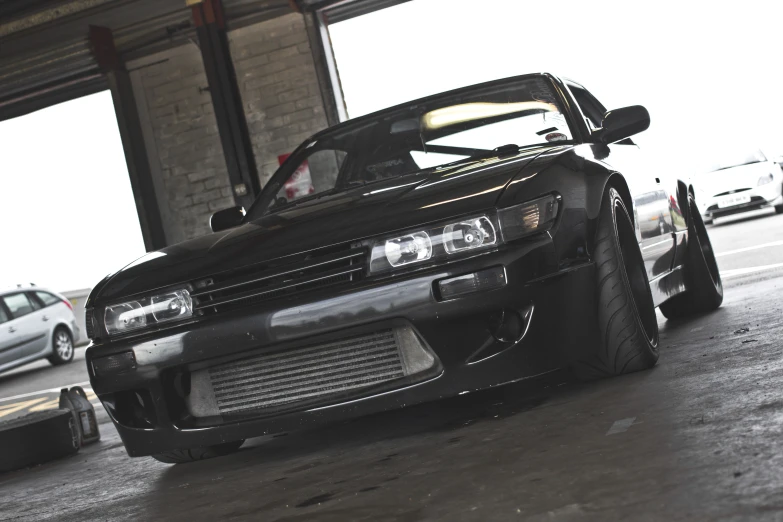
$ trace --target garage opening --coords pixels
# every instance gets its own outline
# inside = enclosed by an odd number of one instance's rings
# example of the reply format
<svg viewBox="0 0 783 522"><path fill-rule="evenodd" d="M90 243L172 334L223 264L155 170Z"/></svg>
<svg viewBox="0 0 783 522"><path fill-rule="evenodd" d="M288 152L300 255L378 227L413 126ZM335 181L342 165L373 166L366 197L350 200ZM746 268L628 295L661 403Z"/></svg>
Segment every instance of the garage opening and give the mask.
<svg viewBox="0 0 783 522"><path fill-rule="evenodd" d="M0 287L33 283L60 292L90 288L102 277L142 255L145 251L110 93L106 91L76 99L0 123L0 220L4 224L2 238L4 255L0 258Z"/></svg>

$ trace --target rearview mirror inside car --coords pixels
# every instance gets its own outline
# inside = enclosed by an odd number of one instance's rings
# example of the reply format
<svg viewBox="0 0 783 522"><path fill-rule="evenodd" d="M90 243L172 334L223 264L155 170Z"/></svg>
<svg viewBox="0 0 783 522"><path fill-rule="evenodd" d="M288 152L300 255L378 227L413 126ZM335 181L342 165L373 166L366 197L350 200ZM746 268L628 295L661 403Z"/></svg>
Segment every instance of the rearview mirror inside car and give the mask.
<svg viewBox="0 0 783 522"><path fill-rule="evenodd" d="M235 227L241 224L245 214L244 208L240 206L225 209L215 212L210 218L210 226L213 232L224 230Z"/></svg>
<svg viewBox="0 0 783 522"><path fill-rule="evenodd" d="M650 124L650 117L646 108L639 105L616 109L609 111L604 115L602 122L602 127L598 134L599 141L607 144L616 142L644 131L648 129Z"/></svg>

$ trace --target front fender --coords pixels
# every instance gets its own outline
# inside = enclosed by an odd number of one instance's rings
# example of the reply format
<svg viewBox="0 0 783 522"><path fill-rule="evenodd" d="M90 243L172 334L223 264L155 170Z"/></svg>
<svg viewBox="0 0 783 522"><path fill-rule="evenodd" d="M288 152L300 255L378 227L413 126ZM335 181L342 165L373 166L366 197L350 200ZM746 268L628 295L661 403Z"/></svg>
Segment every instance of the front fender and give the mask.
<svg viewBox="0 0 783 522"><path fill-rule="evenodd" d="M633 209L633 200L625 178L594 157L594 151L585 148L588 144L545 152L523 168L508 185L498 202L498 207L502 208L525 202L550 193L558 193L562 198L559 219L551 232L558 270L589 261L592 253L598 218L606 187L611 183L620 193L629 209Z"/></svg>

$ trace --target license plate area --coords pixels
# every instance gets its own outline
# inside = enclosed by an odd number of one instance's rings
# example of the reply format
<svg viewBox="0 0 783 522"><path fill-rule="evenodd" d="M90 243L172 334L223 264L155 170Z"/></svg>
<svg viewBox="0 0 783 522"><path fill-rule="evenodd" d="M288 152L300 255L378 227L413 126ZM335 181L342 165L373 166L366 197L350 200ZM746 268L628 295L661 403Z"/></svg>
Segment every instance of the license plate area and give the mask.
<svg viewBox="0 0 783 522"><path fill-rule="evenodd" d="M720 198L718 201L718 208L725 208L739 205L746 204L751 202L751 197L748 195L731 195Z"/></svg>

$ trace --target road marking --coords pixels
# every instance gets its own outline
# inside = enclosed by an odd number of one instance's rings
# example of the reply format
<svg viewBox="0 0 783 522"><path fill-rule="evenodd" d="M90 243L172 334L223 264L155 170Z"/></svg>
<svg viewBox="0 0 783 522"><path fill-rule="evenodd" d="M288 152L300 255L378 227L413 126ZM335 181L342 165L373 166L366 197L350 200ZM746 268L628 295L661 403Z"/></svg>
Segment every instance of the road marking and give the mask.
<svg viewBox="0 0 783 522"><path fill-rule="evenodd" d="M777 263L775 264L758 266L754 267L749 267L737 269L725 270L721 271L721 278L728 278L735 277L752 273L770 270L777 268L783 267L783 263Z"/></svg>
<svg viewBox="0 0 783 522"><path fill-rule="evenodd" d="M43 411L53 409L59 409L59 397L56 398L42 403L38 403L28 410L31 412Z"/></svg>
<svg viewBox="0 0 783 522"><path fill-rule="evenodd" d="M18 403L7 405L0 407L0 418L4 417L11 414L15 413L30 407L34 406L38 403L45 400L45 398L38 398L40 399L35 399Z"/></svg>
<svg viewBox="0 0 783 522"><path fill-rule="evenodd" d="M614 422L608 431L607 430L606 436L622 433L628 430L633 423L637 417L632 417L630 418L622 419Z"/></svg>
<svg viewBox="0 0 783 522"><path fill-rule="evenodd" d="M50 393L59 393L62 388L70 388L76 386L84 387L90 385L89 381L84 382L66 385L50 389L31 392L10 397L0 398L0 402L4 402L39 395Z"/></svg>
<svg viewBox="0 0 783 522"><path fill-rule="evenodd" d="M0 418L16 413L22 414L50 410L59 408L59 400L60 388L47 391L50 397L41 397L23 401L0 405ZM88 401L95 407L99 406L100 402L92 389L87 386L84 391Z"/></svg>
<svg viewBox="0 0 783 522"><path fill-rule="evenodd" d="M720 253L716 253L716 257L720 257L725 256L746 252L759 249L767 248L779 246L783 246L783 240L776 241L743 248Z"/></svg>

